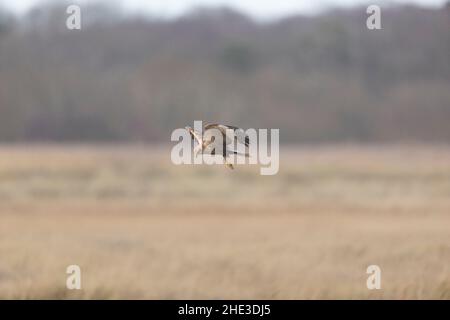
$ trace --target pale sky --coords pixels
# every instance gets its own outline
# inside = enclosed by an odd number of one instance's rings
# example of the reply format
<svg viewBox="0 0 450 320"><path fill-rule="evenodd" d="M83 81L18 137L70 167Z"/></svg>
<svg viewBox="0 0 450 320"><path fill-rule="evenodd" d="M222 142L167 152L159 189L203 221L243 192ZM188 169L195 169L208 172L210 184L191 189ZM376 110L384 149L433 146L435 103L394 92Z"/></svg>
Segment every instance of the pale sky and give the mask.
<svg viewBox="0 0 450 320"><path fill-rule="evenodd" d="M210 7L227 6L238 9L258 19L271 19L293 14L298 13L304 13L308 14L317 12L324 8L335 7L346 7L359 4L380 4L413 3L433 7L438 7L444 4L447 0L109 0L108 2L114 1L122 4L123 7L131 11L143 12L147 12L153 15L164 17L175 17L195 7L202 6ZM0 0L0 7L5 7L13 11L18 14L24 13L34 5L45 0ZM73 3L82 3L96 2L92 0L74 0Z"/></svg>

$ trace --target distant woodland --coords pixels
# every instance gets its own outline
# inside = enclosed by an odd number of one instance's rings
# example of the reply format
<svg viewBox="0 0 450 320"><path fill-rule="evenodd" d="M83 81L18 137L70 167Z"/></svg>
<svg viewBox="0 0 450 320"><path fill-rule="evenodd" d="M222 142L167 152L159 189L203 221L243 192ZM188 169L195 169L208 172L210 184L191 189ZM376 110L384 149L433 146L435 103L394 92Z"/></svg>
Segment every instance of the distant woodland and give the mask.
<svg viewBox="0 0 450 320"><path fill-rule="evenodd" d="M194 119L231 124L247 128L279 128L281 141L288 143L376 142L389 143L405 142L450 143L450 4L437 10L410 6L382 7L382 30L367 30L365 7L342 10L331 10L315 16L296 15L269 22L256 21L241 13L228 8L205 9L199 8L173 20L139 15L126 15L115 6L95 5L82 8L82 30L67 30L66 25L66 5L48 5L35 8L23 17L13 16L5 10L0 10L0 142L142 142L169 143L172 129L193 124Z"/></svg>

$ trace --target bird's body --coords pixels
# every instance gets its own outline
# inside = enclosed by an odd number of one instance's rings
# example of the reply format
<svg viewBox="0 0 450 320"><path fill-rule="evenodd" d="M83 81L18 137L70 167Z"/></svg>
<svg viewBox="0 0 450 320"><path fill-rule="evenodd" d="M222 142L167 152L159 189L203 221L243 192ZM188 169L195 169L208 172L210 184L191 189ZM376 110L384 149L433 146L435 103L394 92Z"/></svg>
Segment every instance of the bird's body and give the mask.
<svg viewBox="0 0 450 320"><path fill-rule="evenodd" d="M249 138L245 135L243 130L237 127L219 124L206 124L202 134L196 131L190 127L186 127L193 139L197 141L197 145L194 149L194 154L197 155L198 153L214 155L220 154L223 156L225 164L228 168L233 169L233 165L227 162L227 157L232 154L239 154L237 151L229 150L227 146L234 142L241 143L248 147L249 143ZM217 140L216 137L222 138Z"/></svg>

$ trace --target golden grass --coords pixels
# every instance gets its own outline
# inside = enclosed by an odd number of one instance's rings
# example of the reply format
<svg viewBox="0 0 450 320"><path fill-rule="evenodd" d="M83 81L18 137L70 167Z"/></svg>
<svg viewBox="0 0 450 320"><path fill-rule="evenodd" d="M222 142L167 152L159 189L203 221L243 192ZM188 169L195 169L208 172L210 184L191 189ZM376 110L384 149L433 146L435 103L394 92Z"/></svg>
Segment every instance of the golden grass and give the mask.
<svg viewBox="0 0 450 320"><path fill-rule="evenodd" d="M239 166L232 172L221 166L172 166L167 149L144 147L23 147L0 147L0 298L151 298L170 299L174 298L337 299L347 298L450 299L450 149L442 147L325 147L289 149L282 150L280 173L275 176L260 176L257 166ZM65 288L66 266L77 263L82 269L82 291L70 291ZM382 289L369 291L366 287L366 267L373 263L382 268Z"/></svg>

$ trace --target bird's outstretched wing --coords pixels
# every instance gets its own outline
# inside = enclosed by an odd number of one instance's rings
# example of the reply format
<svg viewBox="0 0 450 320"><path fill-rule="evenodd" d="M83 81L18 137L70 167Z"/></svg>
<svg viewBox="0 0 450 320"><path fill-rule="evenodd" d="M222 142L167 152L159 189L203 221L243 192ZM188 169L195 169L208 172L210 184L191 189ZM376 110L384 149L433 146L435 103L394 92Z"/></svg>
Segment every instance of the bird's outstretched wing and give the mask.
<svg viewBox="0 0 450 320"><path fill-rule="evenodd" d="M202 143L202 139L198 133L190 127L185 127L186 131L187 129L193 139L195 139L198 143L199 144L201 145Z"/></svg>
<svg viewBox="0 0 450 320"><path fill-rule="evenodd" d="M205 125L205 131L211 129L216 129L220 130L225 139L227 144L231 143L231 141L235 140L240 143L246 145L244 146L249 146L249 138L245 133L243 129L234 126L219 124L209 124ZM231 135L230 134L230 133L226 131L232 129L233 131Z"/></svg>

